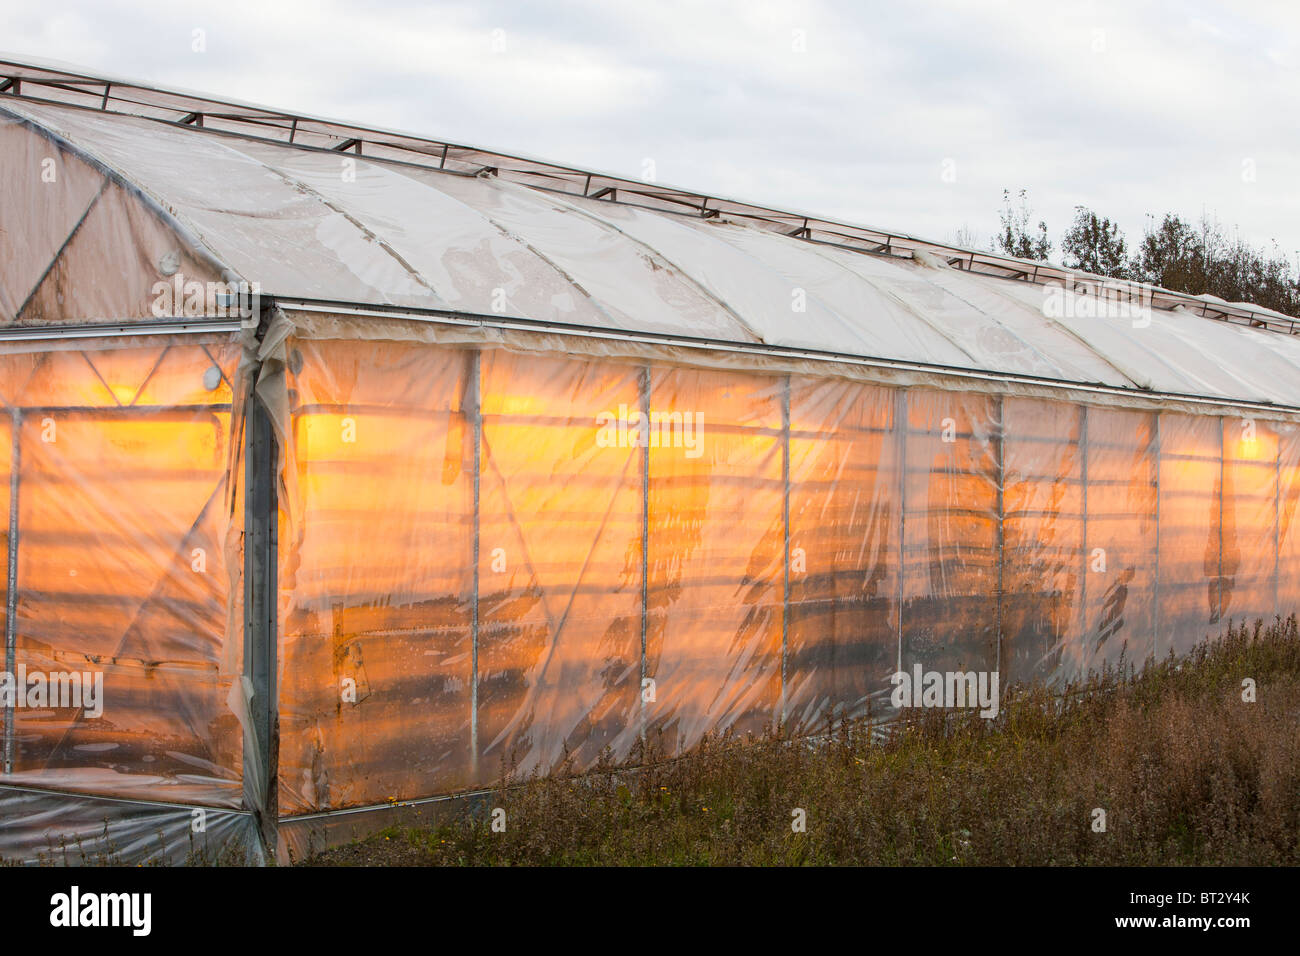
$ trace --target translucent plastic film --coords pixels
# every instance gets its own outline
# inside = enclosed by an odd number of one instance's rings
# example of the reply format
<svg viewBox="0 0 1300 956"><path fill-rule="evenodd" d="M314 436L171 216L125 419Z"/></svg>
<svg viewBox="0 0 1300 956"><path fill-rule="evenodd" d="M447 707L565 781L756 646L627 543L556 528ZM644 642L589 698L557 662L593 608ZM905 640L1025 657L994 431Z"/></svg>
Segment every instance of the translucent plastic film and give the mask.
<svg viewBox="0 0 1300 956"><path fill-rule="evenodd" d="M194 249L143 196L56 137L0 112L0 166L6 170L0 193L0 324L47 325L71 321L120 321L127 318L155 318L159 301L158 282L170 291L178 276L183 291L187 282L205 285L222 278L209 256Z"/></svg>
<svg viewBox="0 0 1300 956"><path fill-rule="evenodd" d="M895 426L903 393L854 383L795 378L790 385L789 479L789 591L784 713L791 727L807 733L825 729L826 722L886 711L889 680L898 663L900 595L900 447Z"/></svg>
<svg viewBox="0 0 1300 956"><path fill-rule="evenodd" d="M252 814L228 810L203 809L97 798L73 794L52 794L48 792L0 789L0 861L9 864L120 866L134 864L210 865L220 863L235 865L265 863L265 855Z"/></svg>
<svg viewBox="0 0 1300 956"><path fill-rule="evenodd" d="M590 766L605 748L622 758L635 741L640 692L642 581L643 449L617 431L640 407L643 377L636 367L550 359L494 351L483 353L480 373L482 436L480 479L477 739L483 780L511 766L523 773L549 769L570 754L579 766Z"/></svg>
<svg viewBox="0 0 1300 956"><path fill-rule="evenodd" d="M901 665L908 673L919 663L927 670L994 670L998 665L998 597L1001 568L999 558L998 403L996 397L911 390L905 394L904 477L900 490L903 514L903 583Z"/></svg>
<svg viewBox="0 0 1300 956"><path fill-rule="evenodd" d="M1216 419L1164 414L1160 418L1159 496L1158 617L1155 651L1158 656L1185 651L1219 626L1221 619L1221 538L1224 422Z"/></svg>
<svg viewBox="0 0 1300 956"><path fill-rule="evenodd" d="M1157 495L1157 414L1086 406L1084 413L1084 556L1078 563L1084 612L1082 640L1064 664L1075 674L1125 662L1139 665L1155 652L1157 557L1156 499Z"/></svg>
<svg viewBox="0 0 1300 956"><path fill-rule="evenodd" d="M468 787L474 782L471 740L473 552L473 440L464 405L472 355L462 351L413 349L389 343L326 342L294 344L289 379L298 499L281 505L297 512L296 535L281 534L280 812L379 802L391 797Z"/></svg>
<svg viewBox="0 0 1300 956"><path fill-rule="evenodd" d="M1278 603L1280 583L1278 525L1281 467L1277 429L1272 423L1253 419L1224 419L1223 436L1222 520L1220 618L1238 621L1269 617Z"/></svg>
<svg viewBox="0 0 1300 956"><path fill-rule="evenodd" d="M1300 614L1300 424L1272 423L1277 430L1278 444L1278 505L1276 529L1278 534L1277 613L1287 614L1296 609Z"/></svg>
<svg viewBox="0 0 1300 956"><path fill-rule="evenodd" d="M1039 679L1062 682L1101 667L1185 648L1228 623L1293 610L1300 443L1290 425L822 379L409 342L290 339L287 347L295 497L287 502L285 526L299 530L282 540L281 810L289 815L449 793L531 773L633 757L642 738L679 753L709 733L758 731L782 723L802 734L849 716L889 717L896 670L998 672L1002 684Z"/></svg>
<svg viewBox="0 0 1300 956"><path fill-rule="evenodd" d="M1084 407L1010 399L1003 402L1003 554L1001 572L1003 587L1002 625L1003 641L1001 667L1010 682L1052 675L1065 649L1080 647L1087 554L1084 549Z"/></svg>
<svg viewBox="0 0 1300 956"><path fill-rule="evenodd" d="M226 645L230 590L225 541L232 522L227 476L232 462L231 387L238 351L226 343L166 342L140 339L114 344L88 342L47 351L8 351L0 355L0 473L0 498L9 562L5 597L6 693L3 706L4 766L0 786L36 787L187 804L233 807L241 802L241 729L226 701L240 662L239 648Z"/></svg>
<svg viewBox="0 0 1300 956"><path fill-rule="evenodd" d="M518 318L606 330L678 335L750 345L807 348L884 360L1016 374L1120 388L1293 405L1300 348L1269 331L1160 308L1136 321L1062 288L979 275L933 257L879 256L737 222L724 215L682 216L619 201L616 189L597 198L553 193L487 175L473 176L232 136L138 118L15 99L0 110L0 154L22 172L0 186L0 221L34 223L30 249L0 248L0 270L13 261L15 278L0 299L0 315L33 318L145 315L150 286L173 271L204 281L227 269L282 300L300 298ZM48 190L41 177L48 159L62 177Z"/></svg>
<svg viewBox="0 0 1300 956"><path fill-rule="evenodd" d="M780 698L784 558L782 381L772 377L655 369L652 373L649 410L661 423L683 421L682 440L665 442L661 427L658 446L650 448L647 631L647 673L655 699L646 704L650 730L665 733L672 750L694 746L706 731L759 731L776 723ZM686 430L685 423L694 423L695 433Z"/></svg>

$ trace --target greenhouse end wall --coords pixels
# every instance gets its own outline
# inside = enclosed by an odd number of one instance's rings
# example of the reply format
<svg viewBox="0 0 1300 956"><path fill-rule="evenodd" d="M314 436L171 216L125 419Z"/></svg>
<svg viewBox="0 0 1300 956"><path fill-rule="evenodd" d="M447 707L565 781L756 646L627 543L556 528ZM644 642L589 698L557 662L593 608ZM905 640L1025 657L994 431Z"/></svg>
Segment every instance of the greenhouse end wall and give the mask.
<svg viewBox="0 0 1300 956"><path fill-rule="evenodd" d="M5 527L7 573L3 576L5 661L0 708L0 857L9 860L67 862L132 860L149 857L178 860L232 846L260 859L261 848L244 807L244 734L230 695L240 680L243 644L231 584L238 579L238 535L243 523L230 477L240 458L234 388L240 350L227 336L104 337L0 345L0 515Z"/></svg>
<svg viewBox="0 0 1300 956"><path fill-rule="evenodd" d="M487 787L503 779L627 758L647 736L678 754L712 731L756 732L782 722L797 735L846 717L890 717L890 675L900 669L997 671L1007 682L1066 679L1105 665L1179 652L1237 622L1291 613L1300 601L1300 568L1292 520L1300 487L1300 447L1294 422L876 384L836 378L410 342L296 338L285 343L279 588L280 644L279 812L287 818Z"/></svg>

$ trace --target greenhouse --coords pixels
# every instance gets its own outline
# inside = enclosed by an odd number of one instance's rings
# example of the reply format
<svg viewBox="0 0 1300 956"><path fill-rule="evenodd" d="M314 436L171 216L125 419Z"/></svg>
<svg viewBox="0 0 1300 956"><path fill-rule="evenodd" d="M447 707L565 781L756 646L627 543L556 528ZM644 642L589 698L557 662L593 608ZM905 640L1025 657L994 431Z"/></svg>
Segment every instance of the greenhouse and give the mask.
<svg viewBox="0 0 1300 956"><path fill-rule="evenodd" d="M1300 605L1300 541L1291 524L1300 492L1300 347L1293 319L1248 305L1111 282L1051 266L485 150L82 73L56 64L0 63L0 479L6 525L0 859L78 862L88 846L124 859L183 861L231 845L254 861L289 860L381 820L394 806L441 800L557 769L631 760L650 736L671 754L724 731L813 734L842 719L891 717L891 675L918 667L1060 683L1102 667L1180 652L1229 624L1289 614Z"/></svg>

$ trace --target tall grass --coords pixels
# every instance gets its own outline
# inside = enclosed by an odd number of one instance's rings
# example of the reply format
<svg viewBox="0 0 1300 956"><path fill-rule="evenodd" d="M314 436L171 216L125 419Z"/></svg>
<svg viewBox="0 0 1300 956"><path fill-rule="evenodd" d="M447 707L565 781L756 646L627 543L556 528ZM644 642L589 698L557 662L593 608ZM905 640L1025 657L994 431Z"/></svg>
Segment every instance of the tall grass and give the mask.
<svg viewBox="0 0 1300 956"><path fill-rule="evenodd" d="M819 741L793 741L776 732L753 738L711 737L686 756L668 760L651 741L640 770L629 773L605 766L583 776L564 771L494 792L479 808L432 827L386 831L364 842L322 853L309 863L711 865L832 864L887 865L1300 864L1300 636L1294 616L1271 626L1240 627L1178 659L1151 662L1137 674L1122 666L1050 693L1041 686L1009 688L997 719L983 720L972 711L914 711L882 737L864 722L835 726ZM505 832L492 830L492 808L505 810ZM1245 678L1256 681L1256 702L1242 700ZM806 832L792 830L796 809L806 814ZM1096 830L1097 809L1105 812L1105 831Z"/></svg>

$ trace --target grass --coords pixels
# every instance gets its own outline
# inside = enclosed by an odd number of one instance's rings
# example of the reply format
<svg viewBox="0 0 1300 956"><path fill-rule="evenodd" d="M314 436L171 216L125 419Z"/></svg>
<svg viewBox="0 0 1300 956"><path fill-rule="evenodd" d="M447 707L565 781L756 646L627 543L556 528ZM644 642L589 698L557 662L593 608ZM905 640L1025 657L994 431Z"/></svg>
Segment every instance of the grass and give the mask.
<svg viewBox="0 0 1300 956"><path fill-rule="evenodd" d="M750 738L713 737L682 758L667 759L651 743L635 773L604 766L582 776L565 771L493 792L483 804L435 826L385 830L367 840L323 852L306 861L308 865L1267 865L1300 864L1300 636L1295 617L1271 625L1235 628L1179 658L1109 671L1051 694L1039 685L1005 691L999 717L985 721L971 712L915 711L883 740L864 723L847 723L815 742L790 740L778 732ZM493 832L488 809L506 810L505 832ZM1256 702L1242 700L1245 678L1255 681ZM795 809L806 814L806 832L792 830ZM1105 832L1094 830L1096 809L1105 810Z"/></svg>

